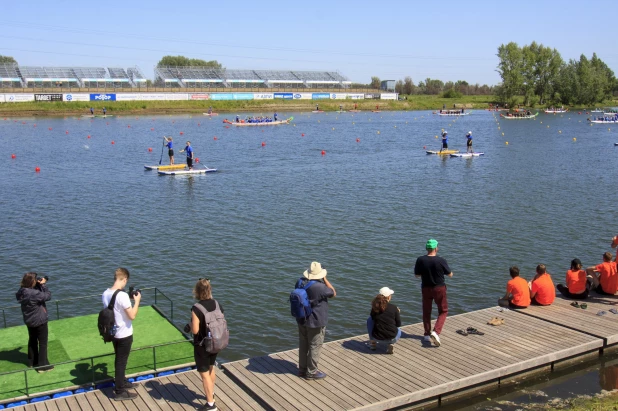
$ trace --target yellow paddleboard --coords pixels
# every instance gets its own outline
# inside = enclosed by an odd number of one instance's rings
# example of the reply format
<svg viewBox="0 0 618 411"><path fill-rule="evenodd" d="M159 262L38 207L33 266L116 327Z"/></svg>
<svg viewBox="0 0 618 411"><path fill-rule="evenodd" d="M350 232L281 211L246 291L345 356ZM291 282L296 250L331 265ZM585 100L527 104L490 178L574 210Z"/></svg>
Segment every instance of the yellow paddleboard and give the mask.
<svg viewBox="0 0 618 411"><path fill-rule="evenodd" d="M446 155L454 154L459 152L459 150L449 150L435 151L431 151L430 150L426 151L427 154Z"/></svg>
<svg viewBox="0 0 618 411"><path fill-rule="evenodd" d="M160 165L148 166L146 165L144 166L146 170L180 170L186 168L186 164L175 164L173 165Z"/></svg>

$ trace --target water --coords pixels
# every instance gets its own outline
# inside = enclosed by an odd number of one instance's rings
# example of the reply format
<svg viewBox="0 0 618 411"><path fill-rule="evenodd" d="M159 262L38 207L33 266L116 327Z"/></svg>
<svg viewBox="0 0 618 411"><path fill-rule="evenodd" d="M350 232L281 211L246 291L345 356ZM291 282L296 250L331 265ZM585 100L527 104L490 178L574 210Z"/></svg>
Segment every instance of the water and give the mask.
<svg viewBox="0 0 618 411"><path fill-rule="evenodd" d="M617 132L601 125L589 126L583 114L541 115L534 121L497 121L493 113L478 111L457 120L421 112L294 114L294 125L258 128L225 128L221 120L198 116L114 117L105 119L53 118L0 119L0 139L4 149L1 191L0 306L12 305L22 274L31 269L49 274L54 300L100 293L112 284L114 268L125 265L131 272L131 283L140 287L159 286L177 303L176 318L189 317L192 287L198 277L209 277L228 318L232 339L224 359L233 360L297 347L297 330L286 301L295 281L313 260L322 262L339 296L331 302L327 340L363 334L371 300L381 286L394 288L394 302L400 306L404 323L420 322L420 287L412 272L415 258L424 253L425 240L434 236L456 276L448 280L450 310L452 314L491 306L504 291L510 265L518 264L525 278L530 278L537 263L545 263L556 281L562 281L571 259L578 256L586 266L599 263L616 229L615 182L618 166L613 145ZM171 177L143 170L143 164L158 164L162 151L162 135L174 136L177 163L185 160L178 152L189 139L201 164L220 169L217 174ZM429 157L423 149L439 149L437 136L444 127L450 134L449 146L465 150L465 133L473 130L475 149L487 155L470 159ZM99 312L100 299L76 303ZM137 318L136 333L145 332Z"/></svg>

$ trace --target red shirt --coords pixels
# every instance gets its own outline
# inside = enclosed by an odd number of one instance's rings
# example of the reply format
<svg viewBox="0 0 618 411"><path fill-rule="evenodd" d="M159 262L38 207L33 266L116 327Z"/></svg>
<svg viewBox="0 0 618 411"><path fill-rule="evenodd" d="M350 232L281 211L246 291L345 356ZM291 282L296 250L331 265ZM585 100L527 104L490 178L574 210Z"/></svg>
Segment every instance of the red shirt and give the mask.
<svg viewBox="0 0 618 411"><path fill-rule="evenodd" d="M508 281L507 286L507 292L513 295L511 302L513 304L522 307L528 307L531 301L530 296L530 290L527 281L518 276Z"/></svg>
<svg viewBox="0 0 618 411"><path fill-rule="evenodd" d="M577 270L579 271L572 270L568 270L566 274L566 282L569 292L573 294L579 294L584 292L586 288L586 274L585 270Z"/></svg>
<svg viewBox="0 0 618 411"><path fill-rule="evenodd" d="M555 287L549 273L544 274L540 275L537 279L532 281L531 294L535 294L535 298L536 302L542 305L548 305L552 304L555 298Z"/></svg>
<svg viewBox="0 0 618 411"><path fill-rule="evenodd" d="M600 274L599 280L603 290L607 293L615 294L618 289L618 278L616 262L603 262L595 267L595 270L599 272Z"/></svg>

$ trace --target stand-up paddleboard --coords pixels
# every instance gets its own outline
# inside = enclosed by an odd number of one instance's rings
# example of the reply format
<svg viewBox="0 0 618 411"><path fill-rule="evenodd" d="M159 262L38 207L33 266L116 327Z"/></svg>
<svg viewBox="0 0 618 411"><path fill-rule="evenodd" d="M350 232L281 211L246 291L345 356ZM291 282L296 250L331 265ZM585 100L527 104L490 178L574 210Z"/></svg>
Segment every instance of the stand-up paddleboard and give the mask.
<svg viewBox="0 0 618 411"><path fill-rule="evenodd" d="M382 111L380 110L372 110L372 112L376 113L380 113Z"/></svg>
<svg viewBox="0 0 618 411"><path fill-rule="evenodd" d="M173 165L154 165L150 166L146 165L143 167L147 170L160 170L164 171L171 170L181 170L185 168L186 168L186 164L175 164Z"/></svg>
<svg viewBox="0 0 618 411"><path fill-rule="evenodd" d="M216 170L218 169L203 168L202 169L184 170L174 170L166 171L158 170L158 174L161 175L183 175L202 174L214 172L218 171Z"/></svg>
<svg viewBox="0 0 618 411"><path fill-rule="evenodd" d="M321 110L313 110L312 113L322 113L325 111Z"/></svg>
<svg viewBox="0 0 618 411"><path fill-rule="evenodd" d="M112 117L115 115L96 115L93 117L101 118Z"/></svg>
<svg viewBox="0 0 618 411"><path fill-rule="evenodd" d="M203 115L210 116L217 116L220 114L218 113L203 113Z"/></svg>
<svg viewBox="0 0 618 411"><path fill-rule="evenodd" d="M349 112L355 112L353 113L361 112L361 110L357 110L353 109L355 110L349 110Z"/></svg>
<svg viewBox="0 0 618 411"><path fill-rule="evenodd" d="M81 117L88 118L93 118L96 116L94 115L81 115Z"/></svg>
<svg viewBox="0 0 618 411"><path fill-rule="evenodd" d="M459 150L454 150L450 149L452 150L447 150L437 151L427 150L426 153L429 154L444 155L448 155L452 154L459 153Z"/></svg>
<svg viewBox="0 0 618 411"><path fill-rule="evenodd" d="M345 110L340 110L335 112L339 113L343 113L347 111Z"/></svg>
<svg viewBox="0 0 618 411"><path fill-rule="evenodd" d="M450 154L450 157L462 157L464 158L477 157L485 154L482 152L474 152L472 153L458 153Z"/></svg>

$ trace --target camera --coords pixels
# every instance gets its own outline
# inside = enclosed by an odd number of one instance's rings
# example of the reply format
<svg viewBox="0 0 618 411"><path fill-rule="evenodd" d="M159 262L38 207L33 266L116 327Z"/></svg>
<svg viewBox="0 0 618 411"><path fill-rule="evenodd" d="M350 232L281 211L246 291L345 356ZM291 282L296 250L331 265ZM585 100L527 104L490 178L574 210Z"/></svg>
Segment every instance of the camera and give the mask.
<svg viewBox="0 0 618 411"><path fill-rule="evenodd" d="M43 276L37 276L36 279L37 282L41 282L44 279L46 282L49 281L49 276L45 276L47 275Z"/></svg>
<svg viewBox="0 0 618 411"><path fill-rule="evenodd" d="M129 290L128 294L130 298L134 298L137 294L141 294L141 290L138 288L136 288L132 286L129 289Z"/></svg>
<svg viewBox="0 0 618 411"><path fill-rule="evenodd" d="M186 324L184 328L184 332L186 333L190 333L191 332L191 328L189 324Z"/></svg>

